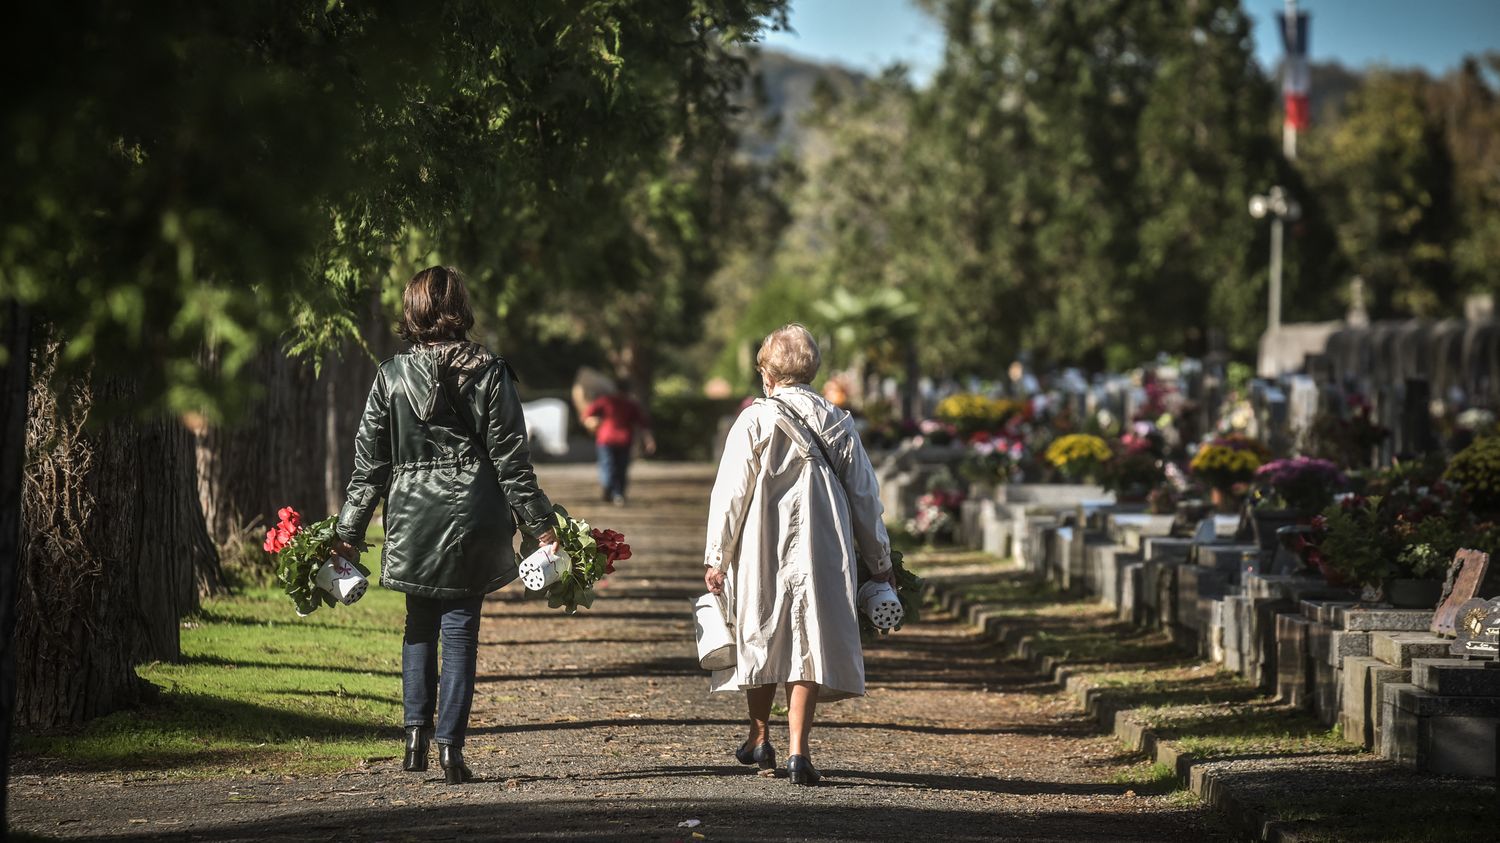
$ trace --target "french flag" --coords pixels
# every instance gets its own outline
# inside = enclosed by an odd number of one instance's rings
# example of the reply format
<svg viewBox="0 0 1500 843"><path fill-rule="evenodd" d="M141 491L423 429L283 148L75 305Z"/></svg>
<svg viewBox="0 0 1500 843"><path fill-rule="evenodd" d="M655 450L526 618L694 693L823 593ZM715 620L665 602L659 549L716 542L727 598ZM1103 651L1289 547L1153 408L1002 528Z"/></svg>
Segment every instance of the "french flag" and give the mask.
<svg viewBox="0 0 1500 843"><path fill-rule="evenodd" d="M1286 54L1283 69L1283 94L1285 105L1285 125L1299 131L1308 127L1310 120L1309 98L1310 82L1310 72L1308 61L1309 19L1307 13L1290 8L1280 16L1282 38Z"/></svg>

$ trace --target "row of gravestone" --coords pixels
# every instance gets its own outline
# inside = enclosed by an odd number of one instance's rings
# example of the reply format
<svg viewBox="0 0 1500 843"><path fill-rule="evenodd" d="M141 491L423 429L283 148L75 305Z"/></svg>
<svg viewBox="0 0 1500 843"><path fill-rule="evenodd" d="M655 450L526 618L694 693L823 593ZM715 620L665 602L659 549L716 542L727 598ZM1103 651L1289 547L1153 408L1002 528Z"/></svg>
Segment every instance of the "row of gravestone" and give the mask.
<svg viewBox="0 0 1500 843"><path fill-rule="evenodd" d="M1153 516L1116 505L1096 488L1076 486L1003 487L966 503L961 534L965 543L1006 557L1074 592L1096 597L1117 609L1123 619L1168 630L1177 642L1234 671L1290 704L1316 712L1328 725L1353 719L1344 729L1347 738L1419 767L1471 775L1494 775L1495 724L1500 723L1500 691L1487 692L1500 677L1500 663L1495 663L1498 601L1478 599L1490 560L1482 553L1464 552L1455 564L1437 613L1359 605L1353 592L1329 586L1317 577L1266 573L1267 561L1258 546L1237 537L1234 518L1206 520L1193 535L1173 536L1171 517ZM1388 720L1392 740L1385 745L1366 737ZM1429 629L1451 630L1444 639Z"/></svg>

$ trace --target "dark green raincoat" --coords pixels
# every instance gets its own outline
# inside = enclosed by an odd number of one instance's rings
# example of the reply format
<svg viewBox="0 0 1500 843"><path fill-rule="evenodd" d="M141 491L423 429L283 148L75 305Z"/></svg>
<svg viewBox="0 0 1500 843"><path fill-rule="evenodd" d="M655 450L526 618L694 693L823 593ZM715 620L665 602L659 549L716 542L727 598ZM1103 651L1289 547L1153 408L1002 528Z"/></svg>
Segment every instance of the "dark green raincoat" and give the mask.
<svg viewBox="0 0 1500 843"><path fill-rule="evenodd" d="M476 343L454 342L413 348L380 365L361 421L356 442L355 467L336 527L339 538L359 546L376 505L385 499L381 584L390 589L426 597L445 599L486 594L518 576L513 541L517 524L534 536L551 526L552 506L539 487L531 462L524 420L513 373L507 363Z"/></svg>

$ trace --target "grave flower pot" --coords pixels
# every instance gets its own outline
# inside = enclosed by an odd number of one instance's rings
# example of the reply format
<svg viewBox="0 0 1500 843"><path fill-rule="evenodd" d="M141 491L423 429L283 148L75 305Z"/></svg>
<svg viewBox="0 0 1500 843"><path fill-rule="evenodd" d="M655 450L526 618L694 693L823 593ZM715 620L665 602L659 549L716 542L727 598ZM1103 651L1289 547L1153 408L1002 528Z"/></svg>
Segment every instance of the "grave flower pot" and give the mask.
<svg viewBox="0 0 1500 843"><path fill-rule="evenodd" d="M903 620L904 611L894 587L889 583L876 582L872 580L865 583L858 592L857 604L877 629L888 630L893 628Z"/></svg>
<svg viewBox="0 0 1500 843"><path fill-rule="evenodd" d="M563 573L571 569L572 562L566 551L559 550L555 553L548 547L540 547L519 564L518 573L527 589L533 591L542 591L559 581Z"/></svg>
<svg viewBox="0 0 1500 843"><path fill-rule="evenodd" d="M358 601L365 593L368 587L368 579L347 560L340 556L334 555L320 567L315 577L315 582L319 588L344 605L350 605Z"/></svg>
<svg viewBox="0 0 1500 843"><path fill-rule="evenodd" d="M1394 607L1410 609L1435 609L1441 597L1442 582L1437 580L1402 578L1390 578L1383 583L1384 599Z"/></svg>

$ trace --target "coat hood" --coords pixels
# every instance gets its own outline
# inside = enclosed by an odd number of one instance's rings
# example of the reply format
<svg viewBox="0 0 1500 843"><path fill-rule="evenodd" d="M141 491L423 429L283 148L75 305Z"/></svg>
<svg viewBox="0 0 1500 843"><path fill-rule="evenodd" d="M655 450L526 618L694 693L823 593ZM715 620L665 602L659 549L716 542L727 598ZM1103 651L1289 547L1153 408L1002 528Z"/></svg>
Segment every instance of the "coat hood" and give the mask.
<svg viewBox="0 0 1500 843"><path fill-rule="evenodd" d="M443 390L450 389L454 401L459 400L481 372L498 359L491 351L476 343L465 341L455 341L436 344L414 346L411 351L412 365L405 368L402 374L406 394L411 398L414 409L421 420L429 421L446 402Z"/></svg>

